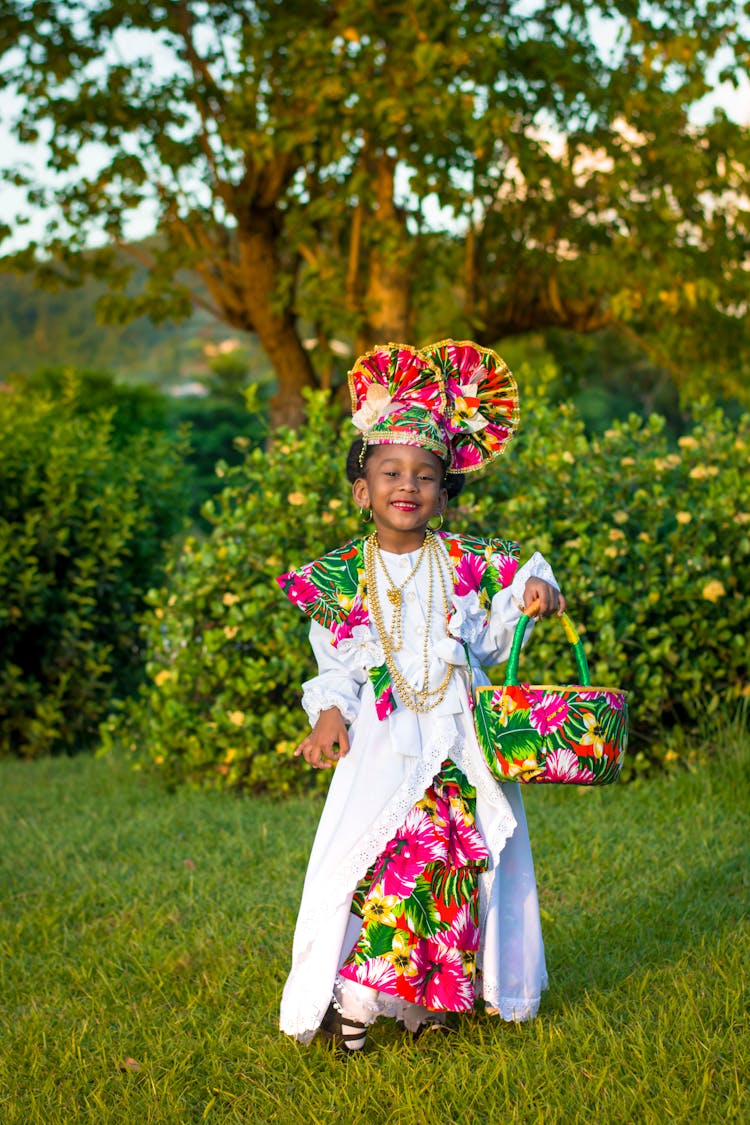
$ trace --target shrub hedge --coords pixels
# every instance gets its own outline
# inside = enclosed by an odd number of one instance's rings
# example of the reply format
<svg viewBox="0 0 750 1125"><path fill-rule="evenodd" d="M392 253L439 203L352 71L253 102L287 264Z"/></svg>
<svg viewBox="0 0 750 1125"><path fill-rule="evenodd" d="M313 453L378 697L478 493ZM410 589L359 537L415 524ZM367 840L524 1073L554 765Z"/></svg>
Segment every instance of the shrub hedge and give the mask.
<svg viewBox="0 0 750 1125"><path fill-rule="evenodd" d="M52 751L81 749L94 739L114 695L134 690L144 662L138 625L147 588L163 578L162 566L166 545L182 524L187 503L180 450L173 440L149 430L127 435L113 429L114 408L90 413L81 408L74 379L58 398L11 388L0 396L0 755L34 757Z"/></svg>
<svg viewBox="0 0 750 1125"><path fill-rule="evenodd" d="M594 683L619 685L631 691L632 747L626 772L643 771L680 753L680 740L705 714L748 692L747 601L750 554L750 479L746 471L750 419L731 426L719 411L701 408L690 431L670 446L660 418L634 418L590 439L573 407L552 401L546 390L555 372L520 370L524 419L519 437L498 467L473 479L449 511L449 527L479 534L492 533L521 540L523 558L540 549L552 562L585 641ZM320 398L311 397L307 427L298 434L280 431L266 451L249 450L243 466L219 469L227 488L203 510L214 529L207 540L188 539L170 567L167 584L150 592L145 629L149 683L126 714L128 744L141 761L155 764L169 781L282 793L328 781L322 773L304 769L290 754L307 727L299 703L301 682L314 673L305 620L281 595L274 576L346 540L361 528L342 469L352 425L338 426ZM567 682L574 669L560 631L550 620L539 627L523 664L524 679ZM110 723L105 733L111 738L123 730L123 721Z"/></svg>

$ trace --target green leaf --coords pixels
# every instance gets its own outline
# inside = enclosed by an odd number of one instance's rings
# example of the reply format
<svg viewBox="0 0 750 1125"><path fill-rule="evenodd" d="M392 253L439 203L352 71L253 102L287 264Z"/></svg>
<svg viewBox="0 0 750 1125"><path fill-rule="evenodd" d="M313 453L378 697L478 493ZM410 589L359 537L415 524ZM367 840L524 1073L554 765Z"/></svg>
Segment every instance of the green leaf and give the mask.
<svg viewBox="0 0 750 1125"><path fill-rule="evenodd" d="M413 932L421 936L429 937L449 927L449 923L442 922L436 909L431 891L430 885L421 874L417 879L415 888L403 903L404 913L409 922Z"/></svg>

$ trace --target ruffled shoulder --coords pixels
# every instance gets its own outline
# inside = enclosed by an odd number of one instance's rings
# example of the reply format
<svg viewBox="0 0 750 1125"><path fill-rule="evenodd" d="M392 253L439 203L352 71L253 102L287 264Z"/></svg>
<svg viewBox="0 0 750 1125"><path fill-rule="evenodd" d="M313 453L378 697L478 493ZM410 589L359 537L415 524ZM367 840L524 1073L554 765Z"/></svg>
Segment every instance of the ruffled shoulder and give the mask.
<svg viewBox="0 0 750 1125"><path fill-rule="evenodd" d="M330 630L350 617L353 604L364 587L363 538L356 538L298 569L287 572L276 579L283 593L308 616Z"/></svg>

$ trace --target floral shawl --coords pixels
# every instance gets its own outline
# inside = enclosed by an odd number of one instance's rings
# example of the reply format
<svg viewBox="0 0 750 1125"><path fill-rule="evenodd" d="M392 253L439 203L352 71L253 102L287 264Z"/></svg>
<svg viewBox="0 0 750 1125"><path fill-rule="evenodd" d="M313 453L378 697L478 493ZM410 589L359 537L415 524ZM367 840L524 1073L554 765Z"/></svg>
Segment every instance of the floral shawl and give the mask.
<svg viewBox="0 0 750 1125"><path fill-rule="evenodd" d="M278 577L277 581L285 595L308 616L332 632L332 645L337 647L342 640L351 638L356 627L370 625L364 562L364 537L358 537L312 562ZM450 560L455 599L473 595L484 613L486 627L492 599L496 593L510 585L519 565L520 549L518 542L496 538L486 539L446 532L438 532ZM390 675L384 663L370 669L369 677L373 685L377 716L382 720L388 717L396 707Z"/></svg>

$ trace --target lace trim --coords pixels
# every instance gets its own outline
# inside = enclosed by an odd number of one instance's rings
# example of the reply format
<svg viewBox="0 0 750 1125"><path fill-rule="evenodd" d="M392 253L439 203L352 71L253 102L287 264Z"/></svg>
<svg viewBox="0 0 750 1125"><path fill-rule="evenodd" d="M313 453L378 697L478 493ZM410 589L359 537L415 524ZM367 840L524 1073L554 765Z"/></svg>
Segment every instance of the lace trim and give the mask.
<svg viewBox="0 0 750 1125"><path fill-rule="evenodd" d="M311 728L315 726L321 712L335 706L339 709L346 723L352 723L356 717L358 709L347 696L334 690L310 687L305 689L302 701L302 705L309 719Z"/></svg>
<svg viewBox="0 0 750 1125"><path fill-rule="evenodd" d="M539 578L547 582L555 588L559 589L553 570L541 553L535 552L517 571L510 586L512 596L520 601L522 607L525 583L531 577Z"/></svg>
<svg viewBox="0 0 750 1125"><path fill-rule="evenodd" d="M365 990L347 979L337 976L333 1002L335 1007L343 1017L349 1017L370 1026L380 1017L388 1017L397 1019L411 1032L415 1032L422 1024L435 1019L435 1013L395 995L367 989L371 996L362 995Z"/></svg>
<svg viewBox="0 0 750 1125"><path fill-rule="evenodd" d="M516 821L509 804L490 773L482 757L478 746L472 748L474 753L469 750L466 740L462 740L460 750L463 752L453 758L462 770L480 797L490 805L496 807L502 802L505 807L498 810L497 822L488 834L489 838L485 840L491 859L499 854L508 838L514 833ZM491 866L479 875L479 914L480 930L483 931L489 907L494 871Z"/></svg>
<svg viewBox="0 0 750 1125"><path fill-rule="evenodd" d="M486 1005L494 1010L489 1014L495 1014L507 1022L521 1022L535 1018L539 1010L541 995L521 997L508 997L501 994L499 980L482 976L482 994ZM548 977L546 971L542 977L540 984L540 995L548 986Z"/></svg>
<svg viewBox="0 0 750 1125"><path fill-rule="evenodd" d="M299 950L285 987L294 994L298 986L295 979L306 960L324 922L343 906L347 905L359 880L383 850L412 807L423 795L445 758L450 757L463 771L479 795L498 810L497 822L487 843L491 856L497 855L515 829L516 822L511 809L485 765L476 741L472 744L461 735L451 715L440 720L434 736L425 748L421 763L393 797L356 851L349 854L329 882L327 894L321 896L298 917L296 934ZM322 979L316 984L314 992L307 988L297 996L294 1018L284 1009L281 1018L281 1030L305 1043L311 1040L330 1003L332 985L330 980ZM480 878L480 913L482 926L486 917L492 876L489 871Z"/></svg>

